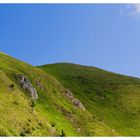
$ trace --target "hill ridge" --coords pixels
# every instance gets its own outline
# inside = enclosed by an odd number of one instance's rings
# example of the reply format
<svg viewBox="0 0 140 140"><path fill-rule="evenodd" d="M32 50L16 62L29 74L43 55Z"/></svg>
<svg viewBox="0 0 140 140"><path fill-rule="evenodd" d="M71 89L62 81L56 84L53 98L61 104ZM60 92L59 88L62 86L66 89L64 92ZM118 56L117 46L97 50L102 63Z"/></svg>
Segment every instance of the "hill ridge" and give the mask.
<svg viewBox="0 0 140 140"><path fill-rule="evenodd" d="M63 85L71 90L77 98L79 98L85 106L87 110L101 118L103 118L99 120L106 122L105 123L123 135L138 135L140 134L139 127L140 129L140 124L138 123L140 119L139 115L140 107L139 100L140 102L140 79L138 78L128 76L114 73L103 70L98 68L72 64L73 65L69 64L58 63L60 64L55 64L43 66L39 67L43 70L51 74L57 78Z"/></svg>

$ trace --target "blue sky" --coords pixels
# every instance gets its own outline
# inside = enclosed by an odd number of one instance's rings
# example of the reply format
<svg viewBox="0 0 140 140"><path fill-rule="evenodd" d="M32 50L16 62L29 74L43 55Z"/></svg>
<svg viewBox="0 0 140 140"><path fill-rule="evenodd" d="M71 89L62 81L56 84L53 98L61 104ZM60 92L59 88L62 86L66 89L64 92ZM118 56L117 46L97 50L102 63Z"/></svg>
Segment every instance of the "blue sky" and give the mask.
<svg viewBox="0 0 140 140"><path fill-rule="evenodd" d="M139 77L140 77L140 5L118 4L104 4L100 5L96 4L75 4L77 5L70 4L68 5L64 4L52 5L48 4L44 5L32 5L34 4L26 5L17 5L13 4L9 5L0 4L0 50L14 57L29 63L33 65L39 65L58 62L69 62L76 63L84 65L89 65L94 66L111 71L118 73Z"/></svg>

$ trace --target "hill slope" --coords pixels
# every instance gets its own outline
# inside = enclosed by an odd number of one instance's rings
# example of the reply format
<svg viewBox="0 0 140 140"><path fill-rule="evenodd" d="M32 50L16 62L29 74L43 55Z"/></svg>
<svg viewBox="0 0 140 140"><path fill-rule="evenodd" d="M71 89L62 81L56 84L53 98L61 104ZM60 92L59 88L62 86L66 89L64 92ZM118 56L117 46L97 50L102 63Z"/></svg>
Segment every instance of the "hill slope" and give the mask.
<svg viewBox="0 0 140 140"><path fill-rule="evenodd" d="M77 94L73 95L71 89L66 88L53 76L36 67L30 65L15 59L5 54L0 53L0 136L93 136L97 136L105 135L103 136L116 135L121 135L116 131L112 131L112 127L103 122L100 121L98 117L96 119L94 113L86 109L88 104L85 107L81 104L85 102L81 96ZM77 99L82 99L81 101Z"/></svg>
<svg viewBox="0 0 140 140"><path fill-rule="evenodd" d="M129 136L139 136L140 134L140 79L122 75L117 74L106 71L93 67L82 66L73 64L65 63L60 63L56 64L53 64L41 66L40 68L48 73L49 73L55 77L61 82L63 86L71 90L75 96L77 98L82 102L86 109L88 111L102 124L104 123L112 129L112 132L114 132L118 135Z"/></svg>

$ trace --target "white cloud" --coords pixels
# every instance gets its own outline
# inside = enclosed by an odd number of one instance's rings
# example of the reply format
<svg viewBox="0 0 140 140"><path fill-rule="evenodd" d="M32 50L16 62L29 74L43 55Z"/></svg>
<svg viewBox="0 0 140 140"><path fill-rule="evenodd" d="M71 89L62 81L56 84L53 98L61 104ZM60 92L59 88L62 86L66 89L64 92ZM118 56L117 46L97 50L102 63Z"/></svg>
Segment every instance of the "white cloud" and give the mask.
<svg viewBox="0 0 140 140"><path fill-rule="evenodd" d="M126 8L127 8L128 14L128 15L135 16L140 16L140 3L138 4L128 4Z"/></svg>

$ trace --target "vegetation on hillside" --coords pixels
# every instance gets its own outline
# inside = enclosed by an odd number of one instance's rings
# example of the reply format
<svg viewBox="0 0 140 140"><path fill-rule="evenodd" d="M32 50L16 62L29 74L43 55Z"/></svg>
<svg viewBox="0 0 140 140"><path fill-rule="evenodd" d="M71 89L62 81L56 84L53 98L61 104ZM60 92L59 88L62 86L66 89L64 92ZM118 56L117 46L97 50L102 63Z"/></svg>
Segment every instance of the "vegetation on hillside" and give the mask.
<svg viewBox="0 0 140 140"><path fill-rule="evenodd" d="M98 136L106 136L119 135L119 133L115 131L112 131L112 127L100 121L98 117L96 119L94 114L87 110L89 109L84 110L80 108L71 102L66 96L65 92L71 89L65 87L53 76L44 71L39 68L30 65L15 59L5 54L0 53L0 136ZM32 94L36 94L36 91L38 95L33 98ZM72 99L81 99L76 96Z"/></svg>
<svg viewBox="0 0 140 140"><path fill-rule="evenodd" d="M77 98L82 102L86 109L88 111L92 114L94 114L94 118L96 118L101 124L103 123L105 124L112 129L112 132L116 132L117 135L126 136L139 136L140 134L140 79L132 77L121 75L106 71L93 67L84 66L67 63L56 63L58 64L53 64L41 66L40 68L48 73L49 73L55 77L61 82L64 87L68 88L72 91L76 98ZM91 128L94 132L97 128ZM103 134L101 131L101 135Z"/></svg>
<svg viewBox="0 0 140 140"><path fill-rule="evenodd" d="M46 65L39 67L35 67L15 59L3 53L0 53L0 136L76 136L136 136L140 135L140 79L121 75L109 72L93 67L82 66L73 64L62 63L58 64Z"/></svg>

